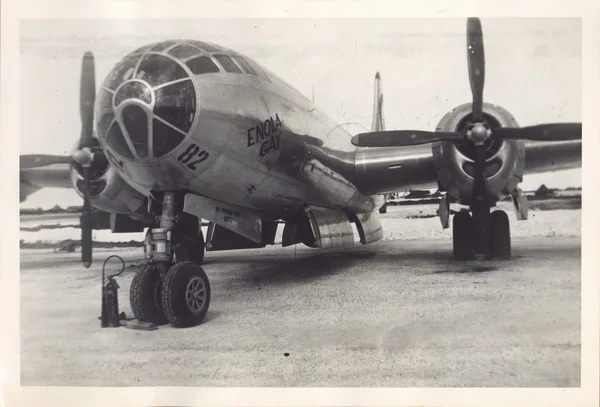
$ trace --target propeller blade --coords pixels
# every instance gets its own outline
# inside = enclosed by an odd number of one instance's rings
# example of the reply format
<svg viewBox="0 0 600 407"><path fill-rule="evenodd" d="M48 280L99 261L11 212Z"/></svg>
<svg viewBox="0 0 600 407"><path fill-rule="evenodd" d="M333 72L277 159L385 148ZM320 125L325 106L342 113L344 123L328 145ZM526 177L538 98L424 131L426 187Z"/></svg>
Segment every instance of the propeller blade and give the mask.
<svg viewBox="0 0 600 407"><path fill-rule="evenodd" d="M95 157L88 149L94 147L93 131L94 109L94 105L96 93L95 86L95 67L93 54L90 52L86 52L83 57L81 74L80 97L80 113L82 125L79 146L79 151L74 154L74 158L82 165L84 186L83 189L84 200L82 214L80 221L81 233L82 259L85 268L89 268L92 261L92 209L89 192L90 184L90 168L93 163Z"/></svg>
<svg viewBox="0 0 600 407"><path fill-rule="evenodd" d="M519 128L497 128L493 130L493 137L496 137L500 139L511 139L520 140L518 139L537 141L563 141L578 140L582 139L582 123L558 123L556 124L547 124L531 126Z"/></svg>
<svg viewBox="0 0 600 407"><path fill-rule="evenodd" d="M94 105L96 93L95 86L95 73L94 58L92 52L85 52L82 63L80 94L80 114L82 123L82 127L79 148L80 149L87 147L93 147L93 127Z"/></svg>
<svg viewBox="0 0 600 407"><path fill-rule="evenodd" d="M465 137L464 133L456 132L439 132L423 131L401 130L386 131L363 133L354 136L351 141L353 145L361 147L397 147L412 146L430 143L438 141L462 141Z"/></svg>
<svg viewBox="0 0 600 407"><path fill-rule="evenodd" d="M89 268L92 262L92 210L89 193L90 181L89 173L91 168L85 166L83 169L84 186L83 190L84 200L80 221L81 235L81 239L82 261L85 268Z"/></svg>
<svg viewBox="0 0 600 407"><path fill-rule="evenodd" d="M47 155L41 154L35 154L33 155L24 155L20 156L20 169L27 169L41 167L50 165L55 164L62 164L66 163L69 164L73 162L72 156Z"/></svg>
<svg viewBox="0 0 600 407"><path fill-rule="evenodd" d="M474 122L483 122L483 95L485 75L485 62L483 38L481 23L478 18L467 18L467 51L469 78L473 98L472 113Z"/></svg>

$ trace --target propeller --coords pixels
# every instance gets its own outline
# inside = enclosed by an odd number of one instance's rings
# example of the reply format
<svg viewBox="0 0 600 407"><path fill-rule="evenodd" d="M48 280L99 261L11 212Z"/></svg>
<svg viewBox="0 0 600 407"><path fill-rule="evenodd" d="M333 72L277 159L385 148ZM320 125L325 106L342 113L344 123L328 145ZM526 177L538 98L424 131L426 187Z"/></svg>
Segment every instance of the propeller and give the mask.
<svg viewBox="0 0 600 407"><path fill-rule="evenodd" d="M24 155L20 157L20 170L31 169L56 164L79 164L82 170L83 184L82 192L84 200L82 214L80 219L82 254L82 261L85 268L89 268L92 262L92 207L90 199L90 171L94 168L105 168L108 163L103 151L95 149L97 142L93 136L94 108L96 91L94 58L92 52L87 52L83 55L80 89L80 104L81 132L78 145L73 154L68 156L54 155Z"/></svg>
<svg viewBox="0 0 600 407"><path fill-rule="evenodd" d="M526 140L554 142L559 141L580 140L582 136L582 123L570 123L548 124L517 128L500 128L490 129L485 120L483 109L483 96L485 76L485 57L481 21L477 18L467 18L467 55L469 80L472 94L472 108L470 123L464 131L456 132L440 132L405 130L379 131L358 134L352 138L352 144L361 147L398 147L411 146L441 141L472 143L474 147L474 167L471 209L473 213L475 252L478 256L489 254L490 234L490 199L485 171L486 163L486 141L491 140Z"/></svg>
<svg viewBox="0 0 600 407"><path fill-rule="evenodd" d="M471 120L472 126L462 132L445 132L402 130L380 131L355 135L352 139L353 144L360 147L398 147L411 146L441 141L472 141L476 147L481 146L489 139L506 140L561 141L578 140L582 138L582 123L568 123L546 124L526 127L489 129L485 124L483 112L483 94L485 74L485 63L483 37L481 23L478 18L467 18L467 55L469 79L473 98ZM475 156L482 156L480 153Z"/></svg>
<svg viewBox="0 0 600 407"><path fill-rule="evenodd" d="M473 99L472 110L473 122L479 122L483 121L483 94L485 75L485 66L484 49L481 22L478 18L467 18L467 54L469 77Z"/></svg>
<svg viewBox="0 0 600 407"><path fill-rule="evenodd" d="M91 52L86 52L83 58L80 91L80 114L82 125L79 148L74 155L74 159L79 158L78 162L82 165L84 184L83 191L84 199L81 220L80 219L82 254L82 260L85 268L89 268L92 261L92 208L89 191L90 185L90 168L92 163L93 157L90 149L94 146L93 133L94 105L96 92L95 85L95 75L94 58Z"/></svg>

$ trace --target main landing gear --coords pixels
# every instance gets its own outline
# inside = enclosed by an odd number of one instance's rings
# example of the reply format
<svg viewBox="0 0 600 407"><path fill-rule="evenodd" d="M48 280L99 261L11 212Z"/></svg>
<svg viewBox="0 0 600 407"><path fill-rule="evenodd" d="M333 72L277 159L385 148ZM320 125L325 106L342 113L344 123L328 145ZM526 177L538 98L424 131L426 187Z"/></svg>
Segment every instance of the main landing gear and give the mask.
<svg viewBox="0 0 600 407"><path fill-rule="evenodd" d="M204 242L197 218L184 213L176 217L176 205L174 193L166 192L163 197L162 212L159 227L150 229L145 240L146 262L134 276L130 290L130 301L132 310L136 318L141 321L154 323L158 325L169 323L176 327L191 327L200 324L204 319L209 308L211 292L208 277L200 265L204 255Z"/></svg>
<svg viewBox="0 0 600 407"><path fill-rule="evenodd" d="M489 214L489 221L485 231L480 231L479 238L475 232L477 227L474 223L476 218L467 211L461 211L455 214L453 220L453 251L455 260L463 261L475 259L482 260L493 258L508 258L511 254L511 243L509 219L507 213L501 210L497 210Z"/></svg>

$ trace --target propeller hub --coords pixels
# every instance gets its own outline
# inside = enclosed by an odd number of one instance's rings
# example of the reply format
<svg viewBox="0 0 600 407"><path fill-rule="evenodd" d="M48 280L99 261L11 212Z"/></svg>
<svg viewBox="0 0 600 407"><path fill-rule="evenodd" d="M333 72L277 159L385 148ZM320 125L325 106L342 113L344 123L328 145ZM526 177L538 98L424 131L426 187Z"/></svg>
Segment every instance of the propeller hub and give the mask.
<svg viewBox="0 0 600 407"><path fill-rule="evenodd" d="M476 145L480 145L484 143L491 135L491 131L485 126L481 123L476 123L473 127L468 133L469 139L473 141Z"/></svg>
<svg viewBox="0 0 600 407"><path fill-rule="evenodd" d="M82 149L76 150L73 154L73 160L79 164L84 167L90 167L92 162L93 158L91 151L89 148L84 148Z"/></svg>

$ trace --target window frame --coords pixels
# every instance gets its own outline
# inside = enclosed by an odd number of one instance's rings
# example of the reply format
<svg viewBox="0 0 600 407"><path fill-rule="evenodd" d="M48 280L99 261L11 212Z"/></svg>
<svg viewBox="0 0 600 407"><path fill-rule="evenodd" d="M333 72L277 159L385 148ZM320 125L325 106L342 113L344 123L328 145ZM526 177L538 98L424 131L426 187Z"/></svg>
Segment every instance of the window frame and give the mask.
<svg viewBox="0 0 600 407"><path fill-rule="evenodd" d="M219 64L223 69L223 72L227 73L236 74L244 74L243 70L236 62L232 57L233 56L223 53L220 53L216 54L212 54L212 56ZM227 69L219 59L219 57L221 57L228 58L239 71L240 72L232 72L228 70Z"/></svg>
<svg viewBox="0 0 600 407"><path fill-rule="evenodd" d="M201 75L217 73L225 72L221 65L215 59L210 56L212 55L204 54L204 53L186 60L184 63L187 68L192 72L192 75ZM205 58L207 59L216 67L217 71L206 72L198 73L194 72L190 66L188 64L193 61L201 58Z"/></svg>

